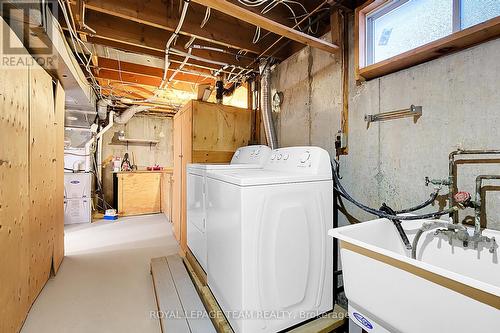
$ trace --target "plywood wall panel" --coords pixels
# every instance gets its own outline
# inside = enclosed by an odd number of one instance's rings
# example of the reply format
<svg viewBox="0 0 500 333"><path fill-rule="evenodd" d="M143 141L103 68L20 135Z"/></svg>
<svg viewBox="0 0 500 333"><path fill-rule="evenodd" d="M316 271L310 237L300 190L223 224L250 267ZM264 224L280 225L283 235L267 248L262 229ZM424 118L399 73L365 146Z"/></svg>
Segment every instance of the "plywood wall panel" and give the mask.
<svg viewBox="0 0 500 333"><path fill-rule="evenodd" d="M21 326L30 305L27 292L29 250L26 238L29 220L28 158L28 121L29 103L27 85L28 87L28 69L23 67L1 68L0 81L0 332L16 332Z"/></svg>
<svg viewBox="0 0 500 333"><path fill-rule="evenodd" d="M181 252L187 253L187 232L186 193L186 168L189 163L226 163L230 161L235 150L240 147L248 145L251 135L251 110L193 100L185 105L174 117L174 160L172 209L173 213L173 228L175 236L180 243Z"/></svg>
<svg viewBox="0 0 500 333"><path fill-rule="evenodd" d="M29 307L29 302L27 289L28 265L29 252L26 237L26 231L29 220L28 157L28 117L29 103L27 86L28 82L28 70L20 66L2 68L0 78L0 254L0 316L0 332L16 332L21 326ZM2 32L7 26L1 19ZM0 56L3 52L0 48Z"/></svg>
<svg viewBox="0 0 500 333"><path fill-rule="evenodd" d="M54 99L55 115L55 146L56 150L55 154L56 158L55 167L56 165L56 182L55 186L56 188L54 200L55 213L54 226L53 260L52 265L56 274L62 262L64 255L64 142L65 96L65 92L59 81L56 87Z"/></svg>
<svg viewBox="0 0 500 333"><path fill-rule="evenodd" d="M62 198L58 205L55 200L56 184L56 147L57 138L52 79L39 65L31 68L19 63L15 66L0 66L0 332L19 332L31 305L49 277L55 251L56 226L54 222L59 214L63 214ZM8 36L12 40L18 39L0 16L0 36ZM63 237L62 230L59 226L57 239L61 241ZM59 114L59 125L63 127L63 115ZM19 49L18 54L28 55L27 50ZM3 51L0 46L0 58Z"/></svg>
<svg viewBox="0 0 500 333"><path fill-rule="evenodd" d="M55 229L54 230L55 210L56 175L56 138L54 128L55 118L52 79L40 66L32 66L30 70L29 90L30 96L30 116L29 139L30 169L29 174L31 208L29 228L30 255L29 280L30 300L33 301L37 297L50 275L52 264L52 259Z"/></svg>
<svg viewBox="0 0 500 333"><path fill-rule="evenodd" d="M233 152L238 148L248 144L251 134L251 110L197 101L193 101L193 122L192 137L193 152L197 162L228 162L231 158Z"/></svg>

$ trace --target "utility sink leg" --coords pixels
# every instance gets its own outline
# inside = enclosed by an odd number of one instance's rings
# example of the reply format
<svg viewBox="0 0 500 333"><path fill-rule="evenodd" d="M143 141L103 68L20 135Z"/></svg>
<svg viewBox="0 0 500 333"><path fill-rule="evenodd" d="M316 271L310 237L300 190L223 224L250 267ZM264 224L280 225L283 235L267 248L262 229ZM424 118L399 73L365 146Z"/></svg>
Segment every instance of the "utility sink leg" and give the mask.
<svg viewBox="0 0 500 333"><path fill-rule="evenodd" d="M353 319L349 319L349 333L361 333L363 332L361 328L356 324L351 320Z"/></svg>

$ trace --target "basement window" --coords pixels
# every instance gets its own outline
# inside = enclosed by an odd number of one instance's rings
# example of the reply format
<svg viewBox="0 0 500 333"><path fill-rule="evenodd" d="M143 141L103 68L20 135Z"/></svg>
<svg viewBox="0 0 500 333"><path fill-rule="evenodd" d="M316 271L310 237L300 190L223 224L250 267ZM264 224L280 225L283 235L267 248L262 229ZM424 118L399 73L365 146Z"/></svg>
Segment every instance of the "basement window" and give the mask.
<svg viewBox="0 0 500 333"><path fill-rule="evenodd" d="M500 0L460 0L460 15L461 23L460 25L461 29L465 29L488 20L496 17L500 15Z"/></svg>
<svg viewBox="0 0 500 333"><path fill-rule="evenodd" d="M356 16L358 56L357 74L367 79L382 75L426 61L446 53L467 47L500 35L500 0L394 0L390 1L378 0L373 0L356 10ZM381 68L388 63L387 68Z"/></svg>
<svg viewBox="0 0 500 333"><path fill-rule="evenodd" d="M452 0L402 0L392 2L367 15L367 64L369 65L389 58L415 48L443 37L452 33Z"/></svg>

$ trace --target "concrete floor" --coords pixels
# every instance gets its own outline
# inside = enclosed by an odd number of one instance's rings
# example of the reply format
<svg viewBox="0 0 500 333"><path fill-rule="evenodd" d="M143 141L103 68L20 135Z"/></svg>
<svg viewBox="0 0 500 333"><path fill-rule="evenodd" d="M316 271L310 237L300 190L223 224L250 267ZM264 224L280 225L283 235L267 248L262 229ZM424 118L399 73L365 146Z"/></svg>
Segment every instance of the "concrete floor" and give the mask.
<svg viewBox="0 0 500 333"><path fill-rule="evenodd" d="M151 258L177 253L178 247L171 231L171 226L163 214L123 218L111 223L106 221L83 225L70 225L65 227L65 246L66 256L56 277L50 279L34 304L21 332L45 333L112 332L160 332L159 321L150 318L150 311L155 311L156 307L149 266Z"/></svg>

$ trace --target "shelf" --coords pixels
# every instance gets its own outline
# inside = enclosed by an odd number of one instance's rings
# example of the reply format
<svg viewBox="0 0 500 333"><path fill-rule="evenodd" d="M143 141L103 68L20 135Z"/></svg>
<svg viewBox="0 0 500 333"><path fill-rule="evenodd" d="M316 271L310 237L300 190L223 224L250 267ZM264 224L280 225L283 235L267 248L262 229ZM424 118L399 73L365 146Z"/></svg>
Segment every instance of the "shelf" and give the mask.
<svg viewBox="0 0 500 333"><path fill-rule="evenodd" d="M111 144L123 144L130 145L128 144L143 145L155 145L159 143L159 141L158 140L150 139L141 139L127 138L122 136L121 137L117 131L111 140Z"/></svg>

